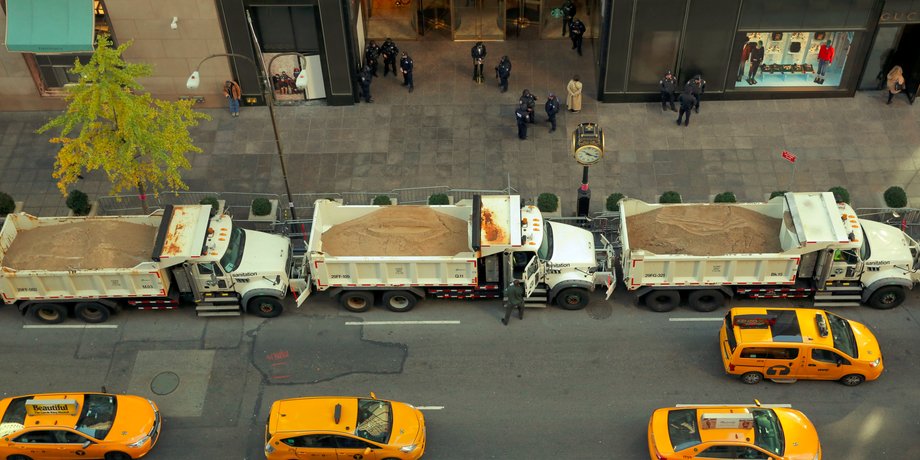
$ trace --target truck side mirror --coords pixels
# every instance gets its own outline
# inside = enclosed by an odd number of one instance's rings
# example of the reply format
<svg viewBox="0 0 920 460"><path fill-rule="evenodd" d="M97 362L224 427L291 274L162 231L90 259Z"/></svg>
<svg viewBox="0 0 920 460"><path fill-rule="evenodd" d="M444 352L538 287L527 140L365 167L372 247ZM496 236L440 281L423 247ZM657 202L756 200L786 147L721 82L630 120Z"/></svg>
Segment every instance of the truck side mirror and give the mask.
<svg viewBox="0 0 920 460"><path fill-rule="evenodd" d="M216 283L217 281L217 277L215 273L213 272L211 273L210 274L210 280L212 283Z"/></svg>

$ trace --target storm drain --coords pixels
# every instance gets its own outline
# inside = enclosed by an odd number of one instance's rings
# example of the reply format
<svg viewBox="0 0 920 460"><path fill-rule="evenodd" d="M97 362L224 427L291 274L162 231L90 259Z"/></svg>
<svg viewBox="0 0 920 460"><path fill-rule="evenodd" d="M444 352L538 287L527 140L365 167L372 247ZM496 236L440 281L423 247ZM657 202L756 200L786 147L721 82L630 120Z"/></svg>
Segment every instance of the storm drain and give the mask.
<svg viewBox="0 0 920 460"><path fill-rule="evenodd" d="M178 375L173 372L167 371L160 373L153 378L150 385L150 388L152 392L158 395L168 395L177 389L180 380Z"/></svg>

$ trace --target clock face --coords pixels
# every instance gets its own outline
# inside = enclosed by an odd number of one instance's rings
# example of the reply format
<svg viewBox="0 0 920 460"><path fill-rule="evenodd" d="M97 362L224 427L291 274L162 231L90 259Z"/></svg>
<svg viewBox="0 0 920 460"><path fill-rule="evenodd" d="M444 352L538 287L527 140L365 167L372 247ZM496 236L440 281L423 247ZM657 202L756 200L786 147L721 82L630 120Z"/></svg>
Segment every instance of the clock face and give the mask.
<svg viewBox="0 0 920 460"><path fill-rule="evenodd" d="M575 160L582 164L586 165L595 163L601 159L603 152L600 147L593 145L586 145L579 148L575 151Z"/></svg>

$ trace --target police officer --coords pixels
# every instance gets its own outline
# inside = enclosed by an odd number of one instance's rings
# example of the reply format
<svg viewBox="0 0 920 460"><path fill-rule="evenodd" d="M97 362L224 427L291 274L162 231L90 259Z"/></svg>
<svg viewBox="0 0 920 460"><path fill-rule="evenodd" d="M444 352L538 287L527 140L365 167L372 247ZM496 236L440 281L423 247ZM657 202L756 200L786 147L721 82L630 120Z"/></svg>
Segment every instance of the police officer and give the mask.
<svg viewBox="0 0 920 460"><path fill-rule="evenodd" d="M390 38L386 38L386 39L380 48L380 51L384 59L384 77L388 74L389 69L392 67L392 71L395 77L397 73L396 66L396 61L399 51L398 47L395 44Z"/></svg>
<svg viewBox="0 0 920 460"><path fill-rule="evenodd" d="M515 111L515 115L517 124L518 134L519 139L523 140L527 140L527 112L525 104L520 104Z"/></svg>
<svg viewBox="0 0 920 460"><path fill-rule="evenodd" d="M406 52L403 52L399 64L404 80L403 86L408 86L410 94L414 90L413 80L413 71L414 63L412 59L410 58Z"/></svg>
<svg viewBox="0 0 920 460"><path fill-rule="evenodd" d="M679 97L680 109L678 118L676 122L679 127L682 119L686 114L686 118L684 122L684 126L688 126L691 113L691 111L697 103L697 99L692 95L689 88L685 88Z"/></svg>
<svg viewBox="0 0 920 460"><path fill-rule="evenodd" d="M523 320L524 308L524 290L520 280L515 279L511 285L506 289L505 294L507 298L507 302L505 306L505 314L501 321L506 327L513 311L518 309L519 319Z"/></svg>
<svg viewBox="0 0 920 460"><path fill-rule="evenodd" d="M485 45L480 41L475 44L471 49L471 56L473 60L473 80L481 84L484 78L483 73L483 62L487 53Z"/></svg>
<svg viewBox="0 0 920 460"><path fill-rule="evenodd" d="M686 83L685 89L688 89L695 99L694 112L699 113L700 104L701 96L705 89L706 82L699 73L697 74Z"/></svg>
<svg viewBox="0 0 920 460"><path fill-rule="evenodd" d="M564 37L576 13L576 7L572 0L566 0L561 8L563 15L563 25L562 36Z"/></svg>
<svg viewBox="0 0 920 460"><path fill-rule="evenodd" d="M662 110L667 110L666 104L670 103L670 109L675 112L677 112L675 105L675 93L677 84L677 80L669 69L664 76L659 82L659 86L662 100Z"/></svg>
<svg viewBox="0 0 920 460"><path fill-rule="evenodd" d="M512 67L511 62L508 56L503 56L501 60L496 68L496 75L500 81L501 93L506 92L508 88L508 78L510 77L511 67Z"/></svg>
<svg viewBox="0 0 920 460"><path fill-rule="evenodd" d="M535 103L537 99L528 89L524 89L521 97L519 100L520 105L525 108L526 114L526 121L530 123L535 123L535 118L534 113Z"/></svg>
<svg viewBox="0 0 920 460"><path fill-rule="evenodd" d="M569 25L570 38L571 38L573 44L572 49L576 49L579 55L582 56L582 42L583 36L586 31L586 26L581 20L577 18L573 18L571 23Z"/></svg>
<svg viewBox="0 0 920 460"><path fill-rule="evenodd" d="M380 53L380 48L373 39L366 45L365 52L365 64L369 67L371 75L374 77L378 77L377 68L378 70L378 57Z"/></svg>
<svg viewBox="0 0 920 460"><path fill-rule="evenodd" d="M369 66L364 66L359 73L358 78L359 84L361 88L362 96L367 103L373 102L370 92L370 86L372 78L371 70Z"/></svg>
<svg viewBox="0 0 920 460"><path fill-rule="evenodd" d="M560 104L554 93L549 93L547 101L545 104L545 109L548 119L547 121L551 123L551 128L549 132L554 132L556 129L556 115L560 109Z"/></svg>

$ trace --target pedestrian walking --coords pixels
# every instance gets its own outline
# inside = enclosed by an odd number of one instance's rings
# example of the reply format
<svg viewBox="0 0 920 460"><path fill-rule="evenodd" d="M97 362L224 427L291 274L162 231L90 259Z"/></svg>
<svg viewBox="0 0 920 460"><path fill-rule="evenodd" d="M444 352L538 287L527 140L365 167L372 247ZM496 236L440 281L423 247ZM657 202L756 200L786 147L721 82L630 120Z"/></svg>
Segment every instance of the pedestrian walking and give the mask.
<svg viewBox="0 0 920 460"><path fill-rule="evenodd" d="M391 68L394 76L395 77L397 73L396 66L396 60L399 52L399 48L396 45L390 38L386 38L380 49L380 53L382 54L384 62L384 76L386 76Z"/></svg>
<svg viewBox="0 0 920 460"><path fill-rule="evenodd" d="M507 287L505 293L506 297L505 314L501 321L506 326L507 326L513 310L518 310L519 319L523 320L524 310L524 289L520 280L515 279L511 285Z"/></svg>
<svg viewBox="0 0 920 460"><path fill-rule="evenodd" d="M508 79L510 76L512 65L510 60L507 56L503 56L501 60L496 68L496 75L500 82L501 92L503 93L507 91L508 87Z"/></svg>
<svg viewBox="0 0 920 460"><path fill-rule="evenodd" d="M912 105L914 101L914 97L912 97L906 86L906 84L901 66L895 65L887 75L888 98L886 104L890 104L895 94L903 92L907 97L910 104Z"/></svg>
<svg viewBox="0 0 920 460"><path fill-rule="evenodd" d="M556 121L556 116L560 109L560 104L554 93L549 93L548 96L547 101L545 104L545 110L548 118L547 122L551 123L551 127L549 131L551 133L555 131L557 126Z"/></svg>
<svg viewBox="0 0 920 460"><path fill-rule="evenodd" d="M413 61L406 52L403 52L399 63L401 71L403 75L404 81L403 86L407 86L410 93L414 90L413 77L413 71L414 63Z"/></svg>
<svg viewBox="0 0 920 460"><path fill-rule="evenodd" d="M224 96L228 99L230 112L232 117L239 117L239 111L241 96L241 88L237 82L229 80L225 82L224 91Z"/></svg>
<svg viewBox="0 0 920 460"><path fill-rule="evenodd" d="M567 99L566 103L569 112L580 112L582 105L582 90L583 86L578 75L574 75L572 79L568 83L566 88L567 90Z"/></svg>
<svg viewBox="0 0 920 460"><path fill-rule="evenodd" d="M360 72L359 71L358 79L361 90L361 95L366 103L370 103L373 102L370 92L370 86L372 78L371 70L369 66L364 66Z"/></svg>
<svg viewBox="0 0 920 460"><path fill-rule="evenodd" d="M586 31L586 26L581 20L577 18L573 18L569 26L570 37L573 45L571 49L576 49L580 57L582 54L582 46L583 36Z"/></svg>
<svg viewBox="0 0 920 460"><path fill-rule="evenodd" d="M562 5L561 10L563 14L563 19L562 36L564 37L570 25L576 14L576 6L572 0L565 0L564 4Z"/></svg>
<svg viewBox="0 0 920 460"><path fill-rule="evenodd" d="M750 67L747 80L746 80L749 85L754 85L758 83L755 79L758 70L764 59L765 51L763 45L763 41L758 41L754 48L750 52L749 61L750 59Z"/></svg>
<svg viewBox="0 0 920 460"><path fill-rule="evenodd" d="M659 82L659 86L662 100L662 110L667 110L667 104L669 104L671 111L677 112L675 105L675 93L677 85L677 80L669 69L664 76Z"/></svg>
<svg viewBox="0 0 920 460"><path fill-rule="evenodd" d="M378 59L380 52L380 48L373 39L366 45L365 52L365 64L369 67L371 75L374 77L378 77L377 69L379 64Z"/></svg>
<svg viewBox="0 0 920 460"><path fill-rule="evenodd" d="M527 140L527 116L526 107L523 105L519 105L515 112L516 121L517 125L519 139L523 140Z"/></svg>
<svg viewBox="0 0 920 460"><path fill-rule="evenodd" d="M537 99L528 89L524 89L520 98L519 103L522 107L525 107L527 117L526 121L529 123L535 123L535 103Z"/></svg>
<svg viewBox="0 0 920 460"><path fill-rule="evenodd" d="M702 77L702 76L698 74L686 82L686 87L695 99L694 112L699 113L700 106L701 96L705 90L706 81Z"/></svg>
<svg viewBox="0 0 920 460"><path fill-rule="evenodd" d="M480 41L475 44L471 49L471 56L473 60L473 80L480 84L483 83L484 78L483 73L483 62L487 52L485 45Z"/></svg>
<svg viewBox="0 0 920 460"><path fill-rule="evenodd" d="M691 111L697 103L697 99L693 96L688 88L685 88L679 97L680 108L679 115L676 122L679 127L685 114L684 126L688 126L691 113Z"/></svg>

